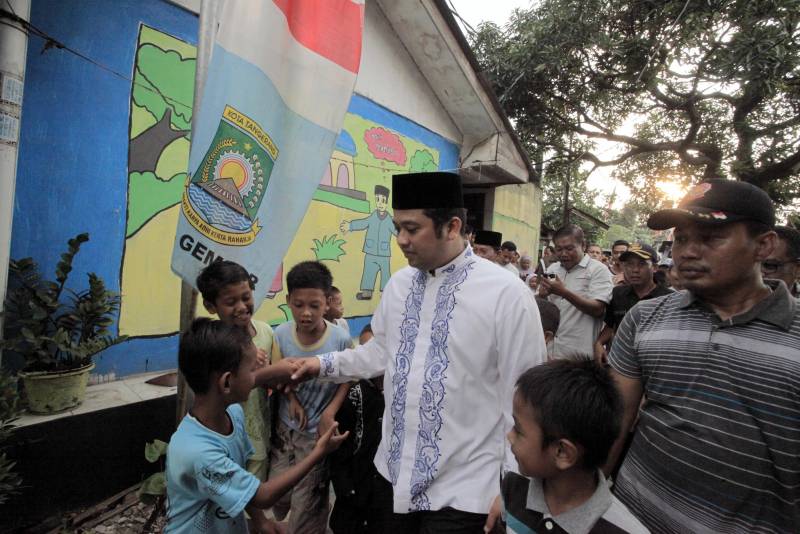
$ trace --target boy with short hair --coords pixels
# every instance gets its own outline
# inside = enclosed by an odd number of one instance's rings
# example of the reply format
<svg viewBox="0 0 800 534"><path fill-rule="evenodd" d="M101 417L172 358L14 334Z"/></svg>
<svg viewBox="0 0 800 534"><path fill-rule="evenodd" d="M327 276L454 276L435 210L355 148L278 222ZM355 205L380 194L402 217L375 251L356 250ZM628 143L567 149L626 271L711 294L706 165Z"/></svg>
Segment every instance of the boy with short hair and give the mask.
<svg viewBox="0 0 800 534"><path fill-rule="evenodd" d="M270 531L271 525L258 510L268 508L328 454L337 448L348 435L334 436L336 425L332 426L317 442L310 454L290 469L264 483L244 468L247 458L254 452L245 430L244 411L238 404L246 400L256 381L256 349L249 334L243 329L218 321L202 318L195 320L181 338L179 352L179 368L195 395L194 404L170 439L167 452L166 473L168 505L165 533L249 533L244 511L246 507L252 518L254 532ZM259 371L259 384L273 384L288 381L293 368L288 365L277 365Z"/></svg>
<svg viewBox="0 0 800 534"><path fill-rule="evenodd" d="M621 398L608 371L591 361L554 360L528 370L518 380L513 402L514 427L507 435L521 474L507 473L501 484L503 515L509 533L536 532L617 532L644 533L649 531L612 494L600 467L604 464L620 429L622 412Z"/></svg>
<svg viewBox="0 0 800 534"><path fill-rule="evenodd" d="M344 310L341 291L335 286L331 286L331 289L327 297L327 303L328 307L324 316L325 320L338 326L344 330L350 336L349 326L347 320L343 318Z"/></svg>
<svg viewBox="0 0 800 534"><path fill-rule="evenodd" d="M332 286L332 276L327 267L316 261L305 261L294 266L287 275L287 303L294 319L277 327L275 331L276 347L275 357L291 358L313 356L352 347L350 336L324 319L328 295ZM270 477L280 474L307 456L312 449L318 432L323 433L334 424L335 416L348 392L349 385L311 380L300 385L296 391L281 396L278 422L271 452ZM294 533L306 533L325 532L328 514L328 475L324 465L318 465L288 494L274 508L275 517L281 520L292 510L289 520L289 532Z"/></svg>
<svg viewBox="0 0 800 534"><path fill-rule="evenodd" d="M196 282L202 297L204 306L209 313L216 314L222 322L237 327L250 335L257 350L257 362L260 368L270 364L274 344L273 330L267 323L253 319L254 308L253 293L254 286L248 271L233 261L221 260L212 263L200 272ZM270 405L266 390L262 388L256 388L251 391L246 402L242 404L245 413L246 429L255 452L247 461L247 469L262 481L266 479L268 468L271 422Z"/></svg>

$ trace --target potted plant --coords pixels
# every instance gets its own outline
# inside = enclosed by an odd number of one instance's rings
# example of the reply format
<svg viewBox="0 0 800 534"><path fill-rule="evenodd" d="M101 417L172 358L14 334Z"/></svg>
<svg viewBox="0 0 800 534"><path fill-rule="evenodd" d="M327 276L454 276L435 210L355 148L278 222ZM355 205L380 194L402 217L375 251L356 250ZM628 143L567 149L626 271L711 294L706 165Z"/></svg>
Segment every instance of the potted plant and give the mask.
<svg viewBox="0 0 800 534"><path fill-rule="evenodd" d="M2 348L21 354L26 360L20 373L27 395L29 411L37 413L55 413L78 405L84 400L89 372L94 368L92 357L106 348L124 341L128 336L112 336L108 329L112 325L120 304L119 294L107 290L102 280L92 272L88 274L88 289L76 293L66 287L73 260L81 245L89 240L89 235L85 233L68 240L68 250L62 254L55 271L55 281L43 279L35 262L30 258L10 261L8 290L3 314L5 326Z"/></svg>

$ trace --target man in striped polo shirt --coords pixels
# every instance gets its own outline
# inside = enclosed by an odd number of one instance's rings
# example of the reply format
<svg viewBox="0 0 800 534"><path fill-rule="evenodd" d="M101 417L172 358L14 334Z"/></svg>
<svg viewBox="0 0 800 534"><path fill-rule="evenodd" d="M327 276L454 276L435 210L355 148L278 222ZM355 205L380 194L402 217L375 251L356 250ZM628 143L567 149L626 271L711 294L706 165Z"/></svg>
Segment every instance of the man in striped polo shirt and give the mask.
<svg viewBox="0 0 800 534"><path fill-rule="evenodd" d="M647 220L650 229L674 228L673 260L685 290L637 304L623 319L608 359L624 399L625 411L622 435L613 449L607 472L613 466L644 394L646 398L628 454L621 467L614 489L617 496L652 532L800 532L800 307L783 284L762 280L759 263L770 255L775 245L774 208L765 192L744 182L710 180L695 187L675 209L658 211Z"/></svg>

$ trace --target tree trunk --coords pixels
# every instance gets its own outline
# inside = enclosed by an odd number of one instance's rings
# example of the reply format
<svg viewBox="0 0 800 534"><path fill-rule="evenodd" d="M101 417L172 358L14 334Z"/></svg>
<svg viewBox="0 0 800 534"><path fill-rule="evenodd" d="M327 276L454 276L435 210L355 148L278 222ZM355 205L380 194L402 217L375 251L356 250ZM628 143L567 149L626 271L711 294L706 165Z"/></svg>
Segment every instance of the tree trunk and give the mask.
<svg viewBox="0 0 800 534"><path fill-rule="evenodd" d="M140 134L129 143L129 159L128 172L155 172L156 165L163 150L174 140L189 134L189 130L173 130L170 125L171 117L171 109L167 108L162 118L155 124Z"/></svg>

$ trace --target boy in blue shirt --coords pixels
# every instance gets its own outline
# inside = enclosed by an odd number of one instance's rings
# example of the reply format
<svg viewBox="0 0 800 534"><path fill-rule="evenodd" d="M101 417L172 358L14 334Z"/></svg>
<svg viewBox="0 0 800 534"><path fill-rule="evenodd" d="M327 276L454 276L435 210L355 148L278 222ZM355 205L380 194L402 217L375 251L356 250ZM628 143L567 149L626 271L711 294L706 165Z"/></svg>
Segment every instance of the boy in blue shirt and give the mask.
<svg viewBox="0 0 800 534"><path fill-rule="evenodd" d="M194 404L171 438L167 451L166 470L168 504L166 533L248 533L248 525L243 511L247 508L252 517L251 529L256 532L270 532L271 526L262 513L253 513L271 506L331 451L335 450L348 435L335 436L335 424L318 440L310 453L290 469L264 483L245 469L245 463L254 450L245 431L244 413L239 403L245 401L256 383L266 385L287 382L292 370L291 365L275 365L256 372L256 350L251 337L245 330L218 321L203 318L195 320L180 340L179 368L195 395Z"/></svg>
<svg viewBox="0 0 800 534"><path fill-rule="evenodd" d="M332 286L332 275L327 267L317 261L306 261L295 265L287 274L287 302L294 319L275 328L276 350L272 359L312 356L350 348L353 342L345 331L323 319L327 306L327 298ZM313 449L318 433L325 433L335 424L334 419L348 392L349 384L339 385L323 381L311 380L301 384L296 390L281 396L278 422L271 449L270 478L281 474L303 460ZM295 488L275 505L273 510L277 519L281 520L292 510L289 520L289 533L325 533L328 515L329 478L325 464L321 464L314 467Z"/></svg>
<svg viewBox="0 0 800 534"><path fill-rule="evenodd" d="M508 472L501 483L502 513L509 533L553 532L620 533L644 533L649 532L610 491L609 485L600 468L604 464L621 426L621 398L608 371L591 361L554 360L528 370L518 380L513 402L514 426L507 436L521 474Z"/></svg>

